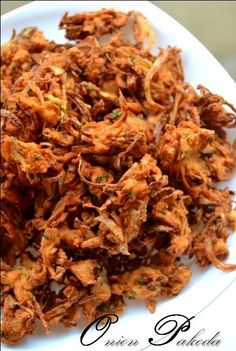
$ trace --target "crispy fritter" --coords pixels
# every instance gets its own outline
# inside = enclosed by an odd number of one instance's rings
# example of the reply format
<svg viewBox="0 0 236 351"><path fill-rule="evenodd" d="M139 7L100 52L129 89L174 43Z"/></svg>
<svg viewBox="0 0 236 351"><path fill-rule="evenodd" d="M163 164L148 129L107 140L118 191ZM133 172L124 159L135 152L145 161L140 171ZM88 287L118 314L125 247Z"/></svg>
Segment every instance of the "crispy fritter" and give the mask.
<svg viewBox="0 0 236 351"><path fill-rule="evenodd" d="M39 319L47 334L56 323L62 323L67 327L75 326L83 316L87 323L105 313L122 313L128 300L143 300L150 311L154 313L157 300L163 297L168 298L179 293L191 278L191 268L181 263L182 256L194 257L201 267L211 264L224 271L235 270L236 266L221 262L229 255L227 243L230 228L236 228L236 217L231 198L232 192L227 188L218 190L215 183L231 179L236 158L235 146L226 141L225 128L235 128L235 107L201 85L198 92L185 81L179 48L173 47L161 48L156 56L151 53L155 41L154 32L143 15L135 11L125 13L104 9L99 11L64 15L59 26L66 31L66 38L75 42L60 45L46 39L37 28L28 28L12 36L11 40L3 46L1 66L2 89L1 102L1 150L2 162L1 185L1 257L1 281L3 318L2 325L2 342L12 345L34 331ZM135 42L127 41L121 28L131 21ZM110 38L103 35L112 34Z"/></svg>

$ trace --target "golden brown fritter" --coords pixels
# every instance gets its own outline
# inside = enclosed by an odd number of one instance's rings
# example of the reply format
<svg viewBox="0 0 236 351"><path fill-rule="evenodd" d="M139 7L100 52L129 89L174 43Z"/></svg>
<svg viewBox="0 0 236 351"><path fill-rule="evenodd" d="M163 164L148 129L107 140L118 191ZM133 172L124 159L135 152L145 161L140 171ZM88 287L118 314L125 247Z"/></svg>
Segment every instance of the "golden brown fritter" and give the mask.
<svg viewBox="0 0 236 351"><path fill-rule="evenodd" d="M63 16L59 27L66 30L66 38L76 41L60 45L48 40L35 28L28 28L13 36L3 47L1 69L2 86L1 105L1 154L2 158L1 177L1 282L3 315L2 328L2 342L12 345L35 331L38 318L48 334L51 327L60 322L67 327L75 326L83 316L87 323L105 313L122 313L128 300L144 300L149 311L154 312L157 301L162 297L169 298L179 293L191 278L191 268L181 263L181 256L194 257L200 266L211 264L224 271L234 270L236 266L221 262L228 256L227 240L230 228L236 228L236 218L231 199L232 192L227 188L218 190L215 183L230 179L235 165L235 147L226 140L225 128L235 128L235 107L200 85L198 93L189 83L185 83L179 48L173 47L161 48L156 56L150 52L155 40L154 33L143 15L135 11L125 13L104 9L96 12L87 12ZM120 30L131 20L135 41L128 41ZM104 38L108 33L113 36Z"/></svg>

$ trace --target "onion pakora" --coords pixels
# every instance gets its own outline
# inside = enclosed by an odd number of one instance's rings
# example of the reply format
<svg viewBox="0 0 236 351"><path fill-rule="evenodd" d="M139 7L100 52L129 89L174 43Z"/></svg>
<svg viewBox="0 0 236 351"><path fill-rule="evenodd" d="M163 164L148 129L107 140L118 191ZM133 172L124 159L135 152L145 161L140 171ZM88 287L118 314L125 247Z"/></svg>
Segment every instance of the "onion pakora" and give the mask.
<svg viewBox="0 0 236 351"><path fill-rule="evenodd" d="M231 197L233 193L228 188L218 189L215 183L231 179L236 157L235 147L226 140L225 128L236 128L236 118L234 106L201 85L197 91L184 80L180 49L173 47L161 48L155 56L151 51L154 44L154 33L144 16L135 11L124 13L108 9L63 16L59 27L66 31L66 38L71 41L63 45L49 40L36 28L28 28L13 36L2 48L1 74L2 80L1 111L1 147L2 161L1 184L1 237L2 340L5 344L14 344L35 330L37 320L41 321L46 333L50 333L50 327L60 322L67 327L76 326L83 315L87 323L107 312L122 313L129 299L144 300L149 311L154 312L157 301L178 294L191 278L191 267L181 261L183 256L195 259L200 266L212 265L224 271L235 270L236 266L222 262L228 255L227 239L231 228L236 228L236 215ZM120 29L131 22L133 30L133 41L128 41Z"/></svg>

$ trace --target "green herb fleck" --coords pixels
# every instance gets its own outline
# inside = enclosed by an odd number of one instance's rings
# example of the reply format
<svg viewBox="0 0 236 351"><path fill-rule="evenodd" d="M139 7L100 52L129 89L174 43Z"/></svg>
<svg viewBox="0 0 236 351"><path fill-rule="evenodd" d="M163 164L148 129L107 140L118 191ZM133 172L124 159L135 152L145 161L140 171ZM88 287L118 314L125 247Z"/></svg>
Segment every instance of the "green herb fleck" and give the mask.
<svg viewBox="0 0 236 351"><path fill-rule="evenodd" d="M24 271L24 267L23 266L19 266L18 268L17 266L17 270L21 272Z"/></svg>
<svg viewBox="0 0 236 351"><path fill-rule="evenodd" d="M140 275L137 279L137 283L140 285L143 285L144 283L144 278L141 276Z"/></svg>
<svg viewBox="0 0 236 351"><path fill-rule="evenodd" d="M121 116L121 111L117 110L113 110L111 113L111 117L114 119L115 119Z"/></svg>
<svg viewBox="0 0 236 351"><path fill-rule="evenodd" d="M88 88L89 92L95 91L94 90L94 88L92 84L88 84Z"/></svg>
<svg viewBox="0 0 236 351"><path fill-rule="evenodd" d="M96 182L98 183L102 183L106 182L109 178L109 175L108 174L104 174L104 175L99 176L96 178Z"/></svg>
<svg viewBox="0 0 236 351"><path fill-rule="evenodd" d="M190 135L190 132L183 132L183 135L182 135L184 139L188 139Z"/></svg>
<svg viewBox="0 0 236 351"><path fill-rule="evenodd" d="M49 238L47 234L43 234L43 236L45 240L49 240Z"/></svg>
<svg viewBox="0 0 236 351"><path fill-rule="evenodd" d="M128 299L132 300L136 299L136 295L135 291L131 290L128 294L128 296L127 294Z"/></svg>
<svg viewBox="0 0 236 351"><path fill-rule="evenodd" d="M129 132L127 131L125 131L123 135L124 137L128 137L129 136Z"/></svg>
<svg viewBox="0 0 236 351"><path fill-rule="evenodd" d="M102 287L106 285L108 285L108 284L107 280L102 277L100 277L99 282L100 286Z"/></svg>
<svg viewBox="0 0 236 351"><path fill-rule="evenodd" d="M98 310L101 311L108 311L112 313L115 313L115 308L113 306L107 305L102 305L98 307Z"/></svg>
<svg viewBox="0 0 236 351"><path fill-rule="evenodd" d="M133 56L130 56L131 63L134 65L136 64L136 60L135 56L131 55Z"/></svg>
<svg viewBox="0 0 236 351"><path fill-rule="evenodd" d="M110 240L112 243L116 243L117 242L115 238L113 237L111 237Z"/></svg>
<svg viewBox="0 0 236 351"><path fill-rule="evenodd" d="M98 310L101 311L107 310L109 306L105 305L102 305L98 307Z"/></svg>
<svg viewBox="0 0 236 351"><path fill-rule="evenodd" d="M128 191L128 195L129 199L134 200L136 199L136 195L134 191L130 191L129 193Z"/></svg>

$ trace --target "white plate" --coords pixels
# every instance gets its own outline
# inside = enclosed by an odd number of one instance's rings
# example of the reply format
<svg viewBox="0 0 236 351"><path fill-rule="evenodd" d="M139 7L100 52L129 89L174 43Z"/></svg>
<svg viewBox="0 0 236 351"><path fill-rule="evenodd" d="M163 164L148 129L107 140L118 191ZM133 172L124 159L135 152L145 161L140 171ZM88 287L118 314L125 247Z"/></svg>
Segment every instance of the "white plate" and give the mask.
<svg viewBox="0 0 236 351"><path fill-rule="evenodd" d="M208 307L192 320L190 331L179 334L176 339L160 348L168 351L188 348L176 346L176 342L181 339L189 339L197 333L200 329L205 328L205 332L198 338L207 339L213 337L216 332L220 331L221 344L217 346L217 350L224 351L235 351L235 321L236 305L235 301L236 291L236 285L233 281L236 277L236 272L224 273L212 267L201 270L195 265L192 280L178 296L160 303L155 314L151 314L140 304L130 304L125 313L119 320L117 324L111 326L107 333L95 344L85 347L80 344L81 329L79 327L68 329L61 327L54 328L50 336L45 336L41 330L29 337L14 347L14 350L31 351L51 350L64 351L68 349L72 351L83 350L140 350L149 345L148 339L152 337L156 340L157 336L154 332L154 326L162 317L175 313L184 314L189 317L197 314L212 301ZM168 15L148 1L67 1L36 1L2 16L2 43L8 40L11 36L14 27L17 31L28 26L36 26L42 30L47 37L59 42L64 42L64 32L57 29L59 21L66 10L70 12L98 10L104 7L113 8L125 11L133 9L141 11L149 20L156 32L156 48L170 44L181 48L186 80L196 86L199 82L214 92L223 96L232 103L236 104L236 84L218 62L198 40L184 28ZM125 346L104 347L104 343L108 339L123 340L122 337L129 339L139 339L139 345L131 347ZM231 254L228 261L236 262L236 238L234 234L229 240ZM236 177L226 185L232 189L236 190ZM2 351L13 349L3 345ZM151 345L148 350L161 349ZM215 299L227 286L228 287L219 297ZM198 345L198 351L204 348ZM214 348L209 346L203 349Z"/></svg>

